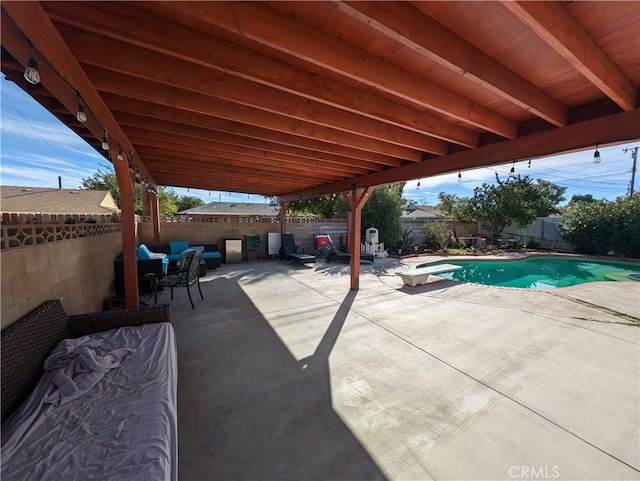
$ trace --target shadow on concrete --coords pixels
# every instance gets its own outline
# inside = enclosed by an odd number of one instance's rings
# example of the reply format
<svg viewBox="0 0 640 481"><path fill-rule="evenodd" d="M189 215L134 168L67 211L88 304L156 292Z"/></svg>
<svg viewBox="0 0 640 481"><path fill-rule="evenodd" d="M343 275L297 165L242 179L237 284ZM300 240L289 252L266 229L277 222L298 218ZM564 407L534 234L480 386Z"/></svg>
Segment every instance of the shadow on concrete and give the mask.
<svg viewBox="0 0 640 481"><path fill-rule="evenodd" d="M403 285L396 291L412 295L428 293L436 291L439 291L463 284L462 282L453 280L444 279L442 280L427 282L426 284L414 286Z"/></svg>
<svg viewBox="0 0 640 481"><path fill-rule="evenodd" d="M386 479L385 475L333 409L328 358L343 327L356 293L349 292L339 307L313 354L305 359L296 360L235 279L220 278L208 283L205 298L216 296L215 309L194 312L190 309L174 313L173 323L177 334L179 374L178 400L179 444L179 472L181 480L273 480Z"/></svg>

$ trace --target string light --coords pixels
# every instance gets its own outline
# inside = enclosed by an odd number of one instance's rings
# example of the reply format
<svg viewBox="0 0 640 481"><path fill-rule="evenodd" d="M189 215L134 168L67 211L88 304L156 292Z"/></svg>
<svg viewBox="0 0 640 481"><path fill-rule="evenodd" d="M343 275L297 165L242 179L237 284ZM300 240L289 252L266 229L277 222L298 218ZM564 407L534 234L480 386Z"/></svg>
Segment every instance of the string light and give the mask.
<svg viewBox="0 0 640 481"><path fill-rule="evenodd" d="M104 132L102 140L101 146L103 150L107 151L109 150L109 146L107 130L108 129L104 128Z"/></svg>
<svg viewBox="0 0 640 481"><path fill-rule="evenodd" d="M421 179L419 179L417 185L417 189L419 189L421 184Z"/></svg>
<svg viewBox="0 0 640 481"><path fill-rule="evenodd" d="M511 169L510 168L510 172L509 176L511 177L515 177L515 162L514 162Z"/></svg>
<svg viewBox="0 0 640 481"><path fill-rule="evenodd" d="M593 163L595 164L599 164L601 162L601 158L600 153L598 149L598 143L596 143L596 149L594 153L593 159Z"/></svg>
<svg viewBox="0 0 640 481"><path fill-rule="evenodd" d="M26 62L26 66L24 74L24 77L26 81L34 85L40 84L40 75L38 69L38 64L33 55L33 46L29 41L30 55Z"/></svg>
<svg viewBox="0 0 640 481"><path fill-rule="evenodd" d="M461 172L459 169L458 176L458 182L461 182L462 177Z"/></svg>
<svg viewBox="0 0 640 481"><path fill-rule="evenodd" d="M78 100L76 115L76 118L79 122L84 123L88 120L87 115L81 102L81 98L79 93L77 90L76 93Z"/></svg>

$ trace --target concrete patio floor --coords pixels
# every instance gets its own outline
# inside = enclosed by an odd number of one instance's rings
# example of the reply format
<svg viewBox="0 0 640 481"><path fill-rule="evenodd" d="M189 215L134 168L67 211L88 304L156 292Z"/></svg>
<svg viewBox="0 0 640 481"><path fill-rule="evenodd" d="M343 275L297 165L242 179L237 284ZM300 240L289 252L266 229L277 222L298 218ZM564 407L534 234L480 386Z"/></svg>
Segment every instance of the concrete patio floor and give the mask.
<svg viewBox="0 0 640 481"><path fill-rule="evenodd" d="M350 291L348 265L318 264L315 268L271 261L224 265L202 280L204 302L195 290L193 310L183 288L171 307L178 348L179 475L181 480L340 480L378 479L417 480L442 479L478 480L501 479L640 479L640 398L639 363L640 283L595 283L552 291L504 289L441 281L408 288L393 273L401 267L396 260L364 264L358 293ZM170 299L165 291L158 301Z"/></svg>

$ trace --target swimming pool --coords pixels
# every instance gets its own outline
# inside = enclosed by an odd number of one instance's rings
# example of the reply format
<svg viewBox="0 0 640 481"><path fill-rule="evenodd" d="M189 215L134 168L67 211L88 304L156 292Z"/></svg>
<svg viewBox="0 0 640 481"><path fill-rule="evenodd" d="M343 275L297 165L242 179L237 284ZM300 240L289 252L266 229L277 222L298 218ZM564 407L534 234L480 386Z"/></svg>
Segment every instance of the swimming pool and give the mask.
<svg viewBox="0 0 640 481"><path fill-rule="evenodd" d="M513 260L486 260L457 260L453 259L420 265L419 267L443 264L455 264L464 268L456 271L438 274L442 278L466 282L497 286L536 289L552 289L566 287L589 282L602 281L617 281L621 280L640 281L640 263L612 261L587 258L580 258L553 256L537 256L528 258Z"/></svg>

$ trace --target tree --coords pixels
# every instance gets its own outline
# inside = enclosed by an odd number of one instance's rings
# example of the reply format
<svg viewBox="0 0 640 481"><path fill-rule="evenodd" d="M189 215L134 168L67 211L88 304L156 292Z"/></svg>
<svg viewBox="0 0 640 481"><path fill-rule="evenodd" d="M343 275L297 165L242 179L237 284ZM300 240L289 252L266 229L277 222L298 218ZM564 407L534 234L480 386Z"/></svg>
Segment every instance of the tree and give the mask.
<svg viewBox="0 0 640 481"><path fill-rule="evenodd" d="M439 203L436 207L440 212L444 214L445 218L449 220L455 220L463 222L476 222L470 205L470 199L466 197L459 197L453 194L448 194L441 191L438 196L439 199Z"/></svg>
<svg viewBox="0 0 640 481"><path fill-rule="evenodd" d="M573 195L570 200L568 204L569 205L570 205L581 202L594 202L595 200L591 194L588 194L584 195Z"/></svg>
<svg viewBox="0 0 640 481"><path fill-rule="evenodd" d="M114 199L117 206L121 208L121 201L119 188L116 175L112 167L103 165L102 164L100 169L91 176L87 178L83 178L80 183L81 188L89 190L96 190L109 191ZM142 197L140 184L134 184L134 211L137 215L142 213ZM103 168L107 170L102 170Z"/></svg>
<svg viewBox="0 0 640 481"><path fill-rule="evenodd" d="M157 196L158 200L159 217L169 217L174 215L178 210L179 197L175 191L171 190L167 190L162 187L159 187Z"/></svg>
<svg viewBox="0 0 640 481"><path fill-rule="evenodd" d="M204 205L204 201L198 197L194 196L182 196L178 198L176 207L178 212L193 208L202 205Z"/></svg>
<svg viewBox="0 0 640 481"><path fill-rule="evenodd" d="M565 200L564 194L567 188L559 186L543 179L537 179L536 184L532 185L538 192L539 196L538 201L538 205L536 209L536 213L537 217L546 217L552 214L559 213L559 204Z"/></svg>
<svg viewBox="0 0 640 481"><path fill-rule="evenodd" d="M362 210L362 215L361 224L363 233L368 227L375 227L379 232L379 240L387 247L394 247L401 238L402 232L401 219L403 202L402 195L405 183L400 183L387 186L383 186L375 188L368 198Z"/></svg>
<svg viewBox="0 0 640 481"><path fill-rule="evenodd" d="M401 236L401 221L402 207L405 202L402 196L405 183L398 183L376 188L371 192L362 210L362 216L361 227L363 232L368 228L373 226L379 230L379 240L388 247L395 246ZM347 205L341 193L334 193L318 197L293 201L288 208L291 213L302 215L315 215L321 218L347 218Z"/></svg>
<svg viewBox="0 0 640 481"><path fill-rule="evenodd" d="M437 207L447 216L453 220L468 222L476 222L489 229L491 239L499 236L504 228L514 222L521 226L529 224L539 216L545 216L558 211L558 203L562 201L565 188L540 179L535 183L527 176L515 176L503 181L496 174L496 184L485 183L481 186L475 188L473 198L468 198L442 193L439 196L440 203Z"/></svg>
<svg viewBox="0 0 640 481"><path fill-rule="evenodd" d="M295 215L308 216L316 216L320 218L346 218L346 212L347 210L346 203L341 193L334 193L322 196L292 201L289 206L289 212Z"/></svg>
<svg viewBox="0 0 640 481"><path fill-rule="evenodd" d="M119 188L116 175L111 166L102 166L105 170L100 169L90 177L82 179L80 183L82 188L90 190L105 190L110 192L118 206L121 207L121 201ZM195 201L196 198L188 196L179 196L173 189L165 190L161 185L158 189L158 194L159 216L164 217L174 215L178 210L179 204L188 204ZM142 187L137 182L134 186L134 210L135 214L142 215ZM201 205L204 202L198 199Z"/></svg>

